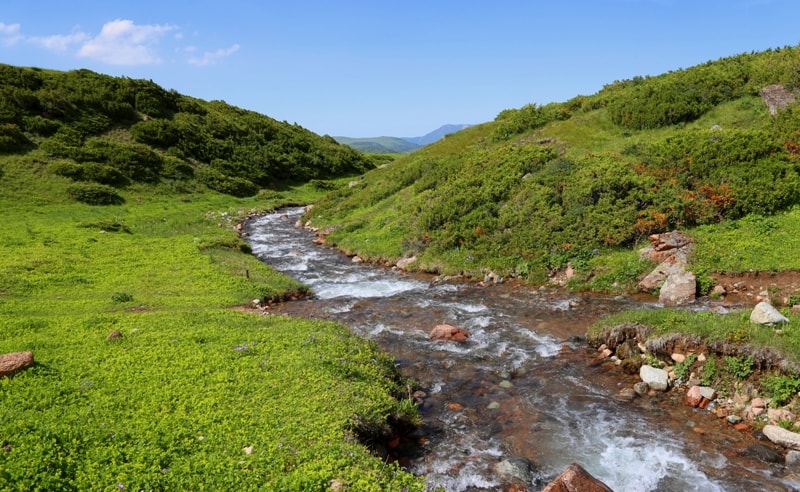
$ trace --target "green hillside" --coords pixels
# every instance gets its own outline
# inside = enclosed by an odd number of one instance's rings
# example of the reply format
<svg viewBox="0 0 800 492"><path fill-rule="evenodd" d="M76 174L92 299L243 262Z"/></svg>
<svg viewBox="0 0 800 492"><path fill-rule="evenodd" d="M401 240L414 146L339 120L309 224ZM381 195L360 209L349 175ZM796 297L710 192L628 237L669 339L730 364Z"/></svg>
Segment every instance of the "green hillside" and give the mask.
<svg viewBox="0 0 800 492"><path fill-rule="evenodd" d="M335 485L350 490L422 490L425 484L361 443L388 441L395 424L414 424L417 409L391 358L338 324L265 315L269 301L306 293L308 289L257 261L235 226L248 215L288 204L308 203L375 164L359 153L328 138L219 101L207 102L165 90L148 81L108 77L85 71L61 72L0 65L0 298L0 354L31 351L36 364L0 381L0 490L327 490Z"/></svg>
<svg viewBox="0 0 800 492"><path fill-rule="evenodd" d="M796 222L800 214L800 110L794 102L772 116L760 93L765 87L779 83L788 93L800 89L800 47L789 47L759 53L743 54L652 77L640 77L611 83L595 94L543 106L532 105L500 112L494 121L466 129L367 174L358 185L337 191L318 204L310 217L316 225L337 227L326 239L345 250L380 261L416 255L418 269L448 274L464 273L480 277L488 270L539 282L569 262L580 272L573 283L600 290L628 289L647 266L633 252L651 234L681 228L697 238L697 271L800 268L800 258L780 252L800 250ZM729 241L719 248L716 237ZM727 232L740 231L733 240ZM762 255L751 254L755 246Z"/></svg>
<svg viewBox="0 0 800 492"><path fill-rule="evenodd" d="M168 183L177 191L202 186L239 197L255 195L259 189L275 188L284 184L360 173L374 166L365 156L327 137L321 137L299 126L277 121L264 115L231 106L222 101L207 102L164 89L149 81L105 76L85 70L62 72L0 65L0 153L17 153L37 150L47 159L47 173L65 177L76 182L69 191L79 199L118 201L115 191L135 183Z"/></svg>

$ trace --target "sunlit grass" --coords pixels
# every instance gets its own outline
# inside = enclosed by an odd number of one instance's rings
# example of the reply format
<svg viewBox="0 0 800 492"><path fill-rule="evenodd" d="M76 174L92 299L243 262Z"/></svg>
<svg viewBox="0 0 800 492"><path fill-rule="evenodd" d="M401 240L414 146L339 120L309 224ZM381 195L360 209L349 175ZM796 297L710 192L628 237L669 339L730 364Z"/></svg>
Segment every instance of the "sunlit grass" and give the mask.
<svg viewBox="0 0 800 492"><path fill-rule="evenodd" d="M37 181L25 158L2 160L0 243L0 353L32 350L37 365L0 382L0 490L291 490L326 490L333 479L352 490L422 490L423 482L372 455L353 436L355 418L378 428L401 411L399 397L406 390L390 359L373 344L354 337L343 325L240 313L230 307L247 305L254 299L275 299L306 288L250 256L234 226L247 215L270 210L278 205L308 203L323 193L308 185L241 200L214 193L171 193L163 187L136 186L124 191L124 205L97 207L63 201L60 179ZM111 332L119 332L122 338L106 340Z"/></svg>

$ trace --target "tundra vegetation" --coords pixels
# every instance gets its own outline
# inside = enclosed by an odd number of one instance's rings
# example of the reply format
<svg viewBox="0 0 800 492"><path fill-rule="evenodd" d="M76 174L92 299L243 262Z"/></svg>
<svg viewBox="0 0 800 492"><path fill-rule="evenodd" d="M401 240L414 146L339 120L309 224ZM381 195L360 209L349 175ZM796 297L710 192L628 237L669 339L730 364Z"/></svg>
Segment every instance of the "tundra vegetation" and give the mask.
<svg viewBox="0 0 800 492"><path fill-rule="evenodd" d="M149 81L107 77L84 70L65 72L0 65L0 325L0 353L31 350L37 364L0 382L0 485L7 490L165 489L422 490L425 482L372 455L358 437L388 435L391 423L415 421L415 409L408 398L410 383L398 376L390 359L369 342L354 340L345 327L330 323L246 314L230 308L304 292L304 288L253 259L233 227L246 215L288 204L317 203L309 218L316 226L334 228L326 240L346 251L380 263L416 255L412 269L479 277L488 271L537 284L570 264L576 271L569 288L624 293L650 266L635 253L649 234L680 228L697 241L691 267L698 272L798 269L800 244L800 111L794 103L772 115L759 96L762 88L778 83L790 91L800 90L800 47L787 48L744 54L661 75L613 82L594 95L578 96L566 102L504 110L491 122L471 127L413 153L395 158L365 155L305 129L217 101L204 101L166 90ZM709 315L663 311L651 329L680 332L710 330L721 340L762 342L799 356L793 329L762 337ZM704 377L743 376L751 365L747 357L732 353ZM785 400L800 386L794 374L778 373L764 387ZM652 313L627 313L629 323Z"/></svg>
<svg viewBox="0 0 800 492"><path fill-rule="evenodd" d="M409 384L396 371L393 360L371 343L354 337L346 327L333 323L250 314L240 307L305 293L307 288L267 267L250 254L234 227L246 216L282 205L312 202L338 183L334 180L375 166L373 159L299 127L226 105L189 98L146 81L107 77L83 70L67 73L0 65L0 83L0 353L33 351L36 365L0 380L0 490L326 490L333 486L357 490L423 490L424 482L370 452L364 439L384 439L397 423L415 423L416 407L408 399Z"/></svg>
<svg viewBox="0 0 800 492"><path fill-rule="evenodd" d="M567 101L501 111L492 122L470 127L364 175L355 185L329 193L305 218L328 232L326 242L365 259L390 264L402 258L415 258L408 268L440 274L484 279L488 272L540 285L569 265L575 273L568 285L570 289L611 293L634 292L637 282L656 265L638 256L649 235L679 229L694 239L695 248L688 267L697 274L698 295L708 295L717 273L800 271L800 266L800 181L800 106L796 101L800 86L800 47L788 47L756 53L745 53L656 76L614 81L593 95L577 96ZM704 337L689 348L718 347L725 341L752 345L740 353L730 347L711 363L742 379L737 357L755 353L759 378L767 378L763 387L779 401L800 385L797 372L799 353L797 327L780 330L752 326L737 312L725 316L645 309L608 319L607 323L640 323L649 326L651 336L682 335ZM785 106L773 110L765 103L764 88L786 93ZM774 302L800 300L796 286L768 293ZM798 317L783 306L784 313L797 325ZM596 337L608 324L591 329ZM716 381L723 370L703 380ZM669 361L669 352L657 355Z"/></svg>

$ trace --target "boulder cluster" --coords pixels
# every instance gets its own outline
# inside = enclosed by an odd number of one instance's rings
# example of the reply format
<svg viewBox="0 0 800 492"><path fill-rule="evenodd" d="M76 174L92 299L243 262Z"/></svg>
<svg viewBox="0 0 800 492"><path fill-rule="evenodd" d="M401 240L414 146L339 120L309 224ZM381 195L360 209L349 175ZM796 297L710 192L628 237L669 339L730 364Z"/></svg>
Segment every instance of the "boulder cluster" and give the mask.
<svg viewBox="0 0 800 492"><path fill-rule="evenodd" d="M706 411L709 416L723 420L738 431L750 433L758 429L778 449L766 448L759 451L757 456L766 456L763 451L769 451L767 462L782 462L790 474L800 474L800 433L794 431L800 428L800 416L793 412L791 406L780 407L768 398L761 396L755 385L748 382L737 384L731 395L723 396L718 389L704 384L697 372L716 353L709 353L708 347L696 343L686 343L683 350L674 349L668 357L657 358L648 348L652 341L646 341L647 329L639 326L621 325L610 331L605 343L601 344L593 364L612 362L629 374L638 374L639 380L631 387L622 388L616 397L620 400L626 401L670 391L682 393L682 400L687 406ZM750 322L775 329L790 321L768 302L762 301L753 308L750 317Z"/></svg>
<svg viewBox="0 0 800 492"><path fill-rule="evenodd" d="M640 257L659 264L656 268L639 282L638 287L641 292L658 292L659 302L666 306L674 306L686 304L695 300L697 286L695 274L687 269L688 259L693 249L693 240L680 231L649 235L650 245L639 251Z"/></svg>

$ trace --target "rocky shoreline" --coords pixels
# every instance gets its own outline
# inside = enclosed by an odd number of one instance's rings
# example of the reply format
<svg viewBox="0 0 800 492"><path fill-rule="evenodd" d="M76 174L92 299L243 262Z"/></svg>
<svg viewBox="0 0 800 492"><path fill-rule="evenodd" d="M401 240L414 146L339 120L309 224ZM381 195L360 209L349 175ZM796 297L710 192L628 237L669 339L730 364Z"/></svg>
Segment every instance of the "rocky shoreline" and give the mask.
<svg viewBox="0 0 800 492"><path fill-rule="evenodd" d="M800 483L800 398L796 392L785 402L777 402L764 396L759 383L760 377L766 374L752 367L737 368L743 373L748 372L748 377L730 382L722 387L709 386L701 376L706 364L718 365L725 356L721 349L691 336L667 341L649 336L651 330L644 325L624 324L603 330L600 334L586 340L597 351L589 364L607 367L618 373L619 389L617 399L628 402L638 399L668 400L674 405L680 405L692 410L692 416L708 419L705 424L692 422L692 431L705 435L707 427L720 424L749 438L752 443L743 449L742 453L777 468L777 474L784 480ZM770 325L789 321L767 303L761 302L752 311L751 322ZM786 368L791 372L797 373L797 368Z"/></svg>

